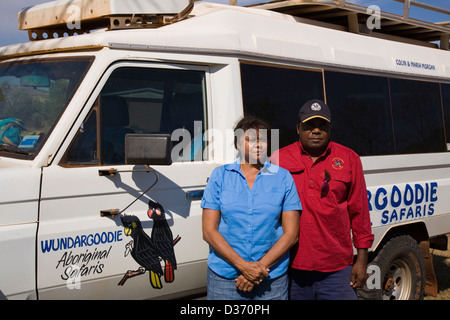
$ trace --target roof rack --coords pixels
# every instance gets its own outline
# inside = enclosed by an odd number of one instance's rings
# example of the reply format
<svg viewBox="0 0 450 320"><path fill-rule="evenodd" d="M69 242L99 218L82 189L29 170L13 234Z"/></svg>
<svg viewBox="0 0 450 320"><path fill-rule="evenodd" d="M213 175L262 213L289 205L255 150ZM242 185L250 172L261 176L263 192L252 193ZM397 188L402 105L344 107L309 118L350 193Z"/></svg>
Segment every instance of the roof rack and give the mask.
<svg viewBox="0 0 450 320"><path fill-rule="evenodd" d="M101 1L83 0L58 0L23 9L18 15L19 25L19 30L27 30L31 41L89 33L93 30L107 28L111 30L116 29L141 28L156 28L179 21L187 17L194 7L194 0L105 0Z"/></svg>
<svg viewBox="0 0 450 320"><path fill-rule="evenodd" d="M440 43L440 48L444 50L449 50L450 21L434 23L411 18L409 14L411 5L424 9L450 15L450 10L445 9L423 3L413 0L392 0L394 1L404 3L404 8L402 16L380 10L380 8L375 6L366 7L358 5L342 0L275 0L247 6L250 7L270 10L291 15L296 17L305 18L302 21L351 32L381 38L427 46L433 47L437 47L436 41ZM238 0L230 0L230 4L237 5Z"/></svg>

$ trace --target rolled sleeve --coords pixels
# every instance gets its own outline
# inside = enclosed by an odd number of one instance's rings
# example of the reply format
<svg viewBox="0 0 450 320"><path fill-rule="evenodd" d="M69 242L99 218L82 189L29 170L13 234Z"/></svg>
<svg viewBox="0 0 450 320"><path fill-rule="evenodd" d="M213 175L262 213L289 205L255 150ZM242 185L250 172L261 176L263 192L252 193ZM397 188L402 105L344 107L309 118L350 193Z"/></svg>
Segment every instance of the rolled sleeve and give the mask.
<svg viewBox="0 0 450 320"><path fill-rule="evenodd" d="M221 180L222 167L214 169L211 175L205 188L203 196L201 202L201 208L205 209L220 210L220 197L222 178Z"/></svg>

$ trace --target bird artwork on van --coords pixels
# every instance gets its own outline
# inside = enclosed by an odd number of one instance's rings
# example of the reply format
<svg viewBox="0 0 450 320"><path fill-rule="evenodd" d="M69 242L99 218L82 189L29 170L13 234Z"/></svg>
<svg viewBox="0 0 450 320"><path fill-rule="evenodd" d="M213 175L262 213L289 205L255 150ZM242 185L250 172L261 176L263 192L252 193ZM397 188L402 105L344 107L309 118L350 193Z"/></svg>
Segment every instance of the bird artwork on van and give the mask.
<svg viewBox="0 0 450 320"><path fill-rule="evenodd" d="M125 245L125 256L131 255L134 260L141 266L136 270L128 270L117 285L123 286L128 279L145 273L149 271L150 284L156 289L161 289L163 286L161 280L162 274L166 283L174 282L175 276L175 271L177 268L177 264L174 250L174 246L182 239L178 236L174 239L166 219L164 209L159 203L149 200L149 208L147 212L148 217L154 221L152 231L150 236L143 230L141 222L138 217L125 215L120 217L124 227L125 235L133 238ZM164 263L164 271L161 265L161 259Z"/></svg>

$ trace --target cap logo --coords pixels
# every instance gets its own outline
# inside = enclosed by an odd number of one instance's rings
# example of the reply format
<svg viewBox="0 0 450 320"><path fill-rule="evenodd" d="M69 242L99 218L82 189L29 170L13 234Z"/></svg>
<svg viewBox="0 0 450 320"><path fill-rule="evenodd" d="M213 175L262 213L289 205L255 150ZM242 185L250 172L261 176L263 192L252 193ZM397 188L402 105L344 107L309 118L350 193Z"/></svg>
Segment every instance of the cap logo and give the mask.
<svg viewBox="0 0 450 320"><path fill-rule="evenodd" d="M311 110L316 111L320 111L321 109L321 107L319 103L313 103L311 106Z"/></svg>

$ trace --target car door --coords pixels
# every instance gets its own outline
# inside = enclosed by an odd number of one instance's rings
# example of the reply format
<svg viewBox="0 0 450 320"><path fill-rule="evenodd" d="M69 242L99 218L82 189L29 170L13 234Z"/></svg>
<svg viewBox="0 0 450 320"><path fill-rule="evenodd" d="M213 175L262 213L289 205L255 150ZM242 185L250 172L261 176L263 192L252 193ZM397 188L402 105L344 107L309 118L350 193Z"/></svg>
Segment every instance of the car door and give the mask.
<svg viewBox="0 0 450 320"><path fill-rule="evenodd" d="M200 197L214 165L208 162L208 152L202 138L207 126L207 95L208 67L135 62L120 62L111 66L103 76L52 164L43 170L40 218L37 247L38 263L38 296L43 299L61 298L108 299L175 297L204 289L208 247L202 239ZM173 144L171 165L142 166L125 163L125 135L130 134L162 134L171 134Z"/></svg>

